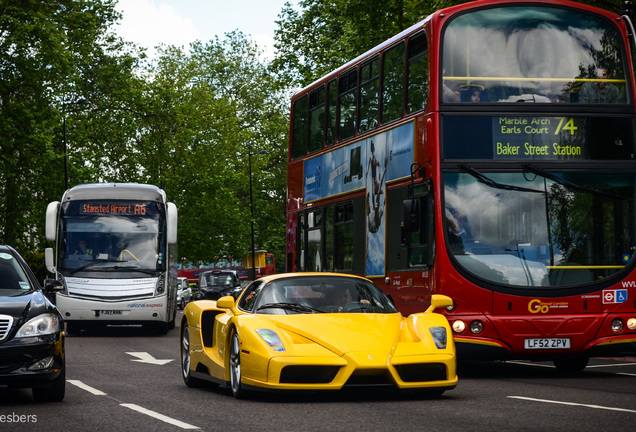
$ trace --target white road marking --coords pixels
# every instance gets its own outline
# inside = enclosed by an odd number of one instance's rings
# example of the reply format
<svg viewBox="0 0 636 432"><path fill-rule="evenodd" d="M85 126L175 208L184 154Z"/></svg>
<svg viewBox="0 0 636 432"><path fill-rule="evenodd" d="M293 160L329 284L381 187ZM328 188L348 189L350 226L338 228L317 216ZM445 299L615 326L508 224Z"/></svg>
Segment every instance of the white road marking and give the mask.
<svg viewBox="0 0 636 432"><path fill-rule="evenodd" d="M138 358L130 361L136 361L136 362L153 364L158 365L163 365L174 360L172 359L155 359L153 356L146 352L129 352L125 353Z"/></svg>
<svg viewBox="0 0 636 432"><path fill-rule="evenodd" d="M87 385L82 382L78 380L67 380L67 382L80 388L93 394L94 395L100 396L104 396L107 394L106 393Z"/></svg>
<svg viewBox="0 0 636 432"><path fill-rule="evenodd" d="M162 421L181 428L184 429L200 429L199 427L191 425L153 411L147 409L142 407L135 404L121 404L121 406L126 407L133 410L149 416Z"/></svg>
<svg viewBox="0 0 636 432"><path fill-rule="evenodd" d="M574 406L579 406L588 408L609 410L614 411L619 411L632 413L636 413L636 410L596 405L587 404L583 404L571 402L560 401L540 399L518 396L507 396L510 398L530 401L547 403Z"/></svg>
<svg viewBox="0 0 636 432"><path fill-rule="evenodd" d="M199 427L180 421L156 412L142 407L136 404L120 403L120 406L125 407L154 418L183 429L194 430L200 429ZM93 394L99 396L107 396L107 394L99 390L85 384L78 380L67 380L67 382ZM115 401L116 399L109 397Z"/></svg>

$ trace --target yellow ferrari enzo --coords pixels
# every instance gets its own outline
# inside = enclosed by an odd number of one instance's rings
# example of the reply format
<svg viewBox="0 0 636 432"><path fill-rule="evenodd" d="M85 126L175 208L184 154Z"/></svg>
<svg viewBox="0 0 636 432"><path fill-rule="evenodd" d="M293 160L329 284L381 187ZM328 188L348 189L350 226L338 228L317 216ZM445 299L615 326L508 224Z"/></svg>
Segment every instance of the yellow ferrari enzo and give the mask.
<svg viewBox="0 0 636 432"><path fill-rule="evenodd" d="M430 307L424 312L404 317L398 312L384 293L368 279L350 275L327 273L299 273L267 276L251 283L236 300L231 295L217 300L202 300L189 303L184 311L180 334L182 375L187 386L196 387L206 381L230 386L234 397L241 398L249 390L336 390L348 386L389 386L402 389L422 389L438 394L455 387L458 380L456 373L456 352L449 324L443 315L434 313L434 309L452 305L451 298L433 294Z"/></svg>

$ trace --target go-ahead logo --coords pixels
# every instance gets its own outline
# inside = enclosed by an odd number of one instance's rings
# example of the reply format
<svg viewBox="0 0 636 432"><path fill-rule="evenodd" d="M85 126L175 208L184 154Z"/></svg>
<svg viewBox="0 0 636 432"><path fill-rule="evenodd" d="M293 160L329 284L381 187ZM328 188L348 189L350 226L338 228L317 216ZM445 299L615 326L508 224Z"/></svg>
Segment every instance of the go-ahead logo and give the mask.
<svg viewBox="0 0 636 432"><path fill-rule="evenodd" d="M532 299L528 304L528 309L530 313L541 313L546 314L552 309L559 309L568 307L568 302L544 302L538 299Z"/></svg>

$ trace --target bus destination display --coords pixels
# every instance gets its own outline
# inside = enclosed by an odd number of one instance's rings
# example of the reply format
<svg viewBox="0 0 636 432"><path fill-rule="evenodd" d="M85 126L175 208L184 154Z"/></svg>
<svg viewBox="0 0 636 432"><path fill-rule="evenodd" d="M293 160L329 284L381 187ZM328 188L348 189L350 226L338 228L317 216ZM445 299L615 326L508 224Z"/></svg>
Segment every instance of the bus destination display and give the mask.
<svg viewBox="0 0 636 432"><path fill-rule="evenodd" d="M445 159L467 159L576 160L606 160L611 159L626 160L633 159L632 119L622 117L589 117L507 116L443 116L443 142Z"/></svg>
<svg viewBox="0 0 636 432"><path fill-rule="evenodd" d="M79 204L79 214L84 215L103 215L107 214L116 215L125 215L144 216L148 214L148 203L144 202L83 202Z"/></svg>

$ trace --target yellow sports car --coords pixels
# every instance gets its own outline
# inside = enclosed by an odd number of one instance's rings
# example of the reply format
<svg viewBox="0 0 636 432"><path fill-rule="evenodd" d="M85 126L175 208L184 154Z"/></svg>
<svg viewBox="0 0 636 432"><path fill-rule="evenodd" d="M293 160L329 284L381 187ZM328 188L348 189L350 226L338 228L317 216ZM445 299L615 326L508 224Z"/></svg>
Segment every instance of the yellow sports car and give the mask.
<svg viewBox="0 0 636 432"><path fill-rule="evenodd" d="M206 381L230 386L234 396L240 398L251 390L336 390L348 386L389 386L402 389L422 389L439 394L456 386L456 352L449 324L443 315L434 313L433 309L452 305L452 299L439 295L432 295L432 305L427 311L404 317L398 312L384 293L368 279L350 275L327 273L300 273L267 276L252 282L236 300L229 295L218 300L202 300L189 303L184 311L180 334L182 375L187 386L195 387Z"/></svg>

